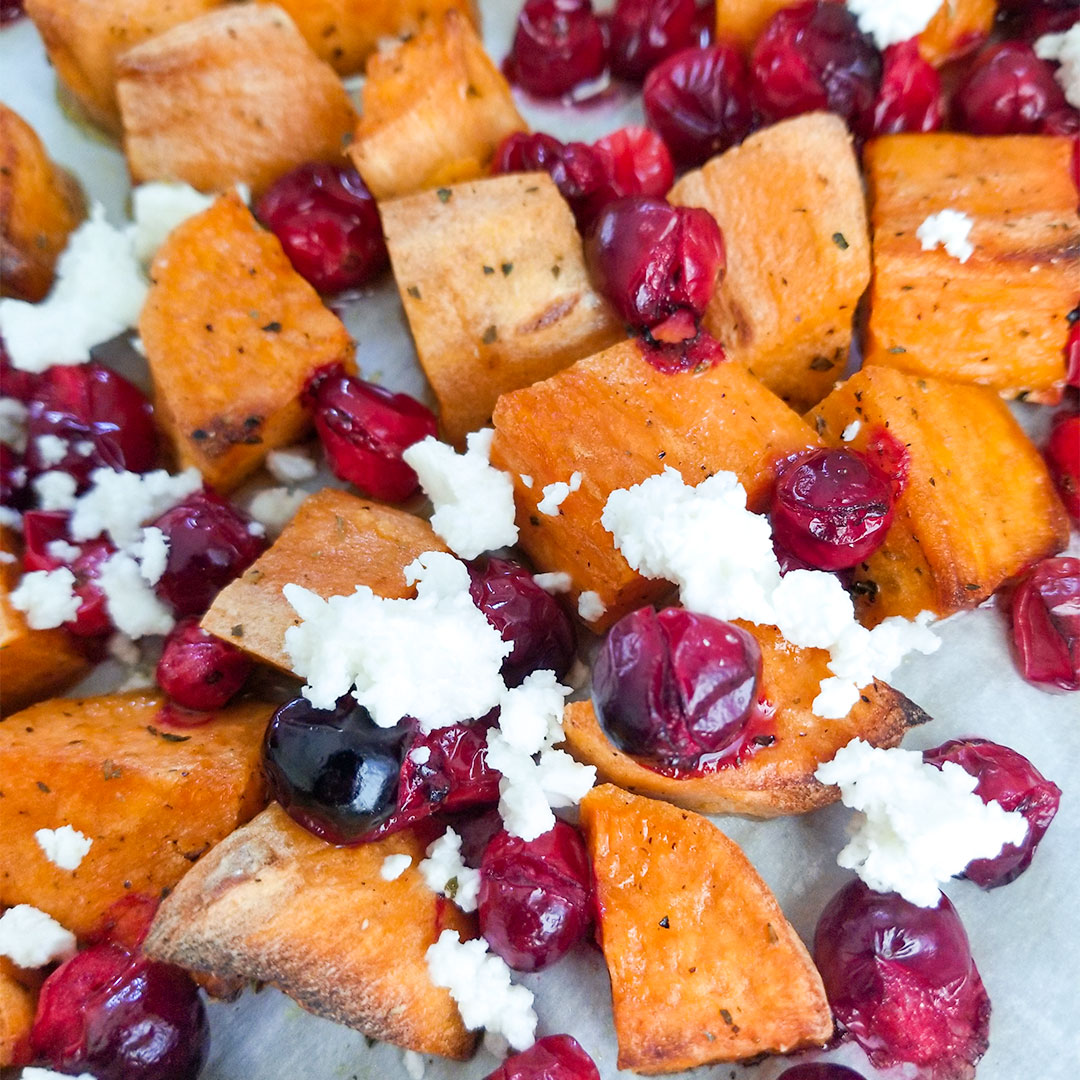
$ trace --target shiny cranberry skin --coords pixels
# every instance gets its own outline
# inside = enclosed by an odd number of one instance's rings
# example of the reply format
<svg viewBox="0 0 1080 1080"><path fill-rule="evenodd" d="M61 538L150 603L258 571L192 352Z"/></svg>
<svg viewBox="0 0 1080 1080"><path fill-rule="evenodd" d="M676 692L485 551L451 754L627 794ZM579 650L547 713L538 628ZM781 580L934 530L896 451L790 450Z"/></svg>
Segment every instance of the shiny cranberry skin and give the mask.
<svg viewBox="0 0 1080 1080"><path fill-rule="evenodd" d="M905 1061L919 1066L921 1080L965 1080L974 1076L974 1066L987 1049L990 1003L969 950L967 936L952 903L943 894L936 907L920 908L894 893L878 894L857 880L842 888L826 907L818 923L814 943L814 959L822 977L830 1005L843 1031L858 1042L876 1068L886 1069Z"/></svg>
<svg viewBox="0 0 1080 1080"><path fill-rule="evenodd" d="M591 0L526 0L518 18L509 64L513 78L524 89L540 97L557 97L602 74L607 64L607 42L603 26L592 10Z"/></svg>
<svg viewBox="0 0 1080 1080"><path fill-rule="evenodd" d="M593 701L600 723L613 742L626 752L661 764L694 767L703 755L723 751L739 741L756 702L762 659L757 642L745 631L728 623L681 609L669 608L656 613L652 608L643 608L620 619L609 632L597 656L593 674Z"/></svg>
<svg viewBox="0 0 1080 1080"><path fill-rule="evenodd" d="M1045 455L1060 496L1069 514L1075 519L1080 520L1080 413L1060 413L1054 420Z"/></svg>
<svg viewBox="0 0 1080 1080"><path fill-rule="evenodd" d="M529 1049L506 1059L501 1066L487 1076L485 1080L600 1080L599 1071L591 1058L570 1035L552 1035L539 1040Z"/></svg>
<svg viewBox="0 0 1080 1080"><path fill-rule="evenodd" d="M873 108L872 135L929 132L941 128L943 114L941 81L936 69L921 57L915 38L889 47L884 52L881 84Z"/></svg>
<svg viewBox="0 0 1080 1080"><path fill-rule="evenodd" d="M1045 778L1026 757L1009 748L981 738L966 738L947 742L938 747L923 752L923 760L940 769L945 761L954 762L979 780L975 791L984 802L997 801L1005 810L1021 812L1028 824L1028 833L1021 845L1006 844L998 856L991 859L977 859L969 863L962 875L985 889L992 889L1012 881L1027 869L1042 838L1057 812L1061 794L1057 785Z"/></svg>
<svg viewBox="0 0 1080 1080"><path fill-rule="evenodd" d="M593 887L589 860L582 837L573 826L557 820L554 828L531 842L501 831L489 844L480 863L481 884L478 899L480 931L490 947L515 971L536 972L554 964L584 938L591 925Z"/></svg>
<svg viewBox="0 0 1080 1080"><path fill-rule="evenodd" d="M855 18L842 3L812 1L778 11L769 21L755 45L750 60L755 103L773 121L823 108L841 115L855 131L864 134L871 129L873 110L881 77L881 59L870 38L860 32Z"/></svg>
<svg viewBox="0 0 1080 1080"><path fill-rule="evenodd" d="M127 893L109 906L88 938L90 944L106 944L117 945L131 952L137 952L148 934L160 903L158 898L139 893Z"/></svg>
<svg viewBox="0 0 1080 1080"><path fill-rule="evenodd" d="M704 47L693 46L674 54L653 69L646 78L643 91L645 112L648 125L660 133L676 161L683 167L697 166L743 140L753 130L754 118L747 68L738 50L726 43Z"/></svg>
<svg viewBox="0 0 1080 1080"><path fill-rule="evenodd" d="M1037 57L1031 47L1023 42L1009 41L991 47L979 56L953 95L953 121L958 129L981 135L1039 134L1044 122L1051 114L1067 107L1063 92L1054 78L1051 66Z"/></svg>
<svg viewBox="0 0 1080 1080"><path fill-rule="evenodd" d="M850 1068L838 1064L821 1062L819 1063L809 1063L798 1065L784 1071L776 1080L866 1080L861 1074Z"/></svg>
<svg viewBox="0 0 1080 1080"><path fill-rule="evenodd" d="M1080 388L1080 308L1075 309L1077 318L1073 320L1065 346L1066 370L1066 381L1069 386ZM1074 145L1074 171L1080 171L1080 142ZM1080 175L1076 183L1080 186Z"/></svg>
<svg viewBox="0 0 1080 1080"><path fill-rule="evenodd" d="M1012 605L1013 637L1024 678L1034 683L1052 685L1068 691L1080 690L1080 558L1056 557L1042 561L1016 590Z"/></svg>
<svg viewBox="0 0 1080 1080"><path fill-rule="evenodd" d="M195 617L179 621L167 638L156 671L157 683L173 702L187 709L209 711L222 707L239 691L250 674L252 662L241 650L201 629Z"/></svg>
<svg viewBox="0 0 1080 1080"><path fill-rule="evenodd" d="M696 0L617 0L610 21L610 66L614 75L634 81L641 81L654 66L673 53L694 43L697 15Z"/></svg>
<svg viewBox="0 0 1080 1080"><path fill-rule="evenodd" d="M326 163L307 163L282 176L257 202L255 210L257 218L276 235L290 261L299 274L321 293L333 293L366 284L385 270L389 261L376 202L354 168Z"/></svg>
<svg viewBox="0 0 1080 1080"><path fill-rule="evenodd" d="M660 136L648 128L632 125L612 132L596 141L592 147L603 161L615 197L642 195L661 198L666 195L674 181L674 165L668 149Z"/></svg>

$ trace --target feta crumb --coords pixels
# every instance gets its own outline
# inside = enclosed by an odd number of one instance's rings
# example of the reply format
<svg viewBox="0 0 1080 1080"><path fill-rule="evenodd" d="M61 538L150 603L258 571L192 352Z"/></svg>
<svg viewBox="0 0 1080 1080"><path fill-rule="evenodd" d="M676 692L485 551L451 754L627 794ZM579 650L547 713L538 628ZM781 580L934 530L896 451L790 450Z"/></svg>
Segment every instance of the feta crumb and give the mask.
<svg viewBox="0 0 1080 1080"><path fill-rule="evenodd" d="M22 521L22 515L18 512L7 506L0 506L0 525L17 530L21 529Z"/></svg>
<svg viewBox="0 0 1080 1080"><path fill-rule="evenodd" d="M35 438L35 447L38 457L42 464L49 467L57 465L65 459L68 453L70 445L68 441L54 434L46 434Z"/></svg>
<svg viewBox="0 0 1080 1080"><path fill-rule="evenodd" d="M143 524L160 516L203 487L203 481L198 469L191 467L175 476L162 469L144 473L97 468L91 474L91 487L76 501L69 528L72 538L77 541L90 539L106 534L119 547L123 548L141 541Z"/></svg>
<svg viewBox="0 0 1080 1080"><path fill-rule="evenodd" d="M38 968L57 960L66 959L76 952L76 937L46 913L26 904L19 904L8 909L0 918L0 956L6 956L19 968Z"/></svg>
<svg viewBox="0 0 1080 1080"><path fill-rule="evenodd" d="M257 537L264 537L266 534L266 527L259 522L253 520L248 524L247 529L248 534Z"/></svg>
<svg viewBox="0 0 1080 1080"><path fill-rule="evenodd" d="M97 583L105 597L107 610L111 621L116 628L133 639L155 634L167 634L176 623L169 608L159 600L146 578L138 559L128 552L121 550L116 552L101 564L98 574Z"/></svg>
<svg viewBox="0 0 1080 1080"><path fill-rule="evenodd" d="M906 41L924 31L942 4L942 0L845 0L846 7L856 18L860 30L872 37L878 49L883 51L889 46Z"/></svg>
<svg viewBox="0 0 1080 1080"><path fill-rule="evenodd" d="M607 609L598 593L590 590L585 590L579 596L577 608L579 616L584 620L590 622L596 621L604 615Z"/></svg>
<svg viewBox="0 0 1080 1080"><path fill-rule="evenodd" d="M1062 33L1044 35L1034 42L1034 51L1039 58L1058 62L1060 66L1054 75L1062 89L1068 102L1080 110L1080 23L1074 23L1068 30Z"/></svg>
<svg viewBox="0 0 1080 1080"><path fill-rule="evenodd" d="M95 443L89 440L82 440L75 442L74 447L76 453L83 457L88 457L95 451Z"/></svg>
<svg viewBox="0 0 1080 1080"><path fill-rule="evenodd" d="M111 635L107 644L107 651L111 657L128 666L135 666L141 662L141 652L135 641L123 633L118 632Z"/></svg>
<svg viewBox="0 0 1080 1080"><path fill-rule="evenodd" d="M301 505L308 498L309 492L302 490L291 490L285 487L273 487L259 492L251 501L248 507L248 512L263 529L265 534L278 535L293 518Z"/></svg>
<svg viewBox="0 0 1080 1080"><path fill-rule="evenodd" d="M844 428L841 439L845 442L851 442L856 438L861 428L861 422L858 420L854 420Z"/></svg>
<svg viewBox="0 0 1080 1080"><path fill-rule="evenodd" d="M519 474L522 484L528 489L532 489L534 484L534 479L532 475L528 474Z"/></svg>
<svg viewBox="0 0 1080 1080"><path fill-rule="evenodd" d="M537 510L549 516L558 516L562 504L571 493L580 489L582 478L582 474L576 470L571 476L568 482L557 481L544 486L542 490L542 498L537 505Z"/></svg>
<svg viewBox="0 0 1080 1080"><path fill-rule="evenodd" d="M183 182L158 182L143 183L132 190L132 212L134 220L134 232L133 241L135 254L141 263L148 264L174 228L189 218L209 208L215 200L214 195L205 195Z"/></svg>
<svg viewBox="0 0 1080 1080"><path fill-rule="evenodd" d="M82 554L81 548L62 539L56 539L47 543L45 547L46 555L58 561L70 565Z"/></svg>
<svg viewBox="0 0 1080 1080"><path fill-rule="evenodd" d="M289 448L271 451L266 457L266 466L271 475L282 484L296 484L312 478L317 474L317 465L305 447L295 446Z"/></svg>
<svg viewBox="0 0 1080 1080"><path fill-rule="evenodd" d="M68 824L54 830L42 828L36 831L34 835L46 858L60 869L70 871L76 870L90 849L93 841Z"/></svg>
<svg viewBox="0 0 1080 1080"><path fill-rule="evenodd" d="M168 540L160 528L152 526L143 529L139 539L127 549L138 560L140 573L145 581L152 586L158 583L166 570L168 562L169 546Z"/></svg>
<svg viewBox="0 0 1080 1080"><path fill-rule="evenodd" d="M54 471L46 471L35 478L32 485L37 496L38 508L45 511L63 510L71 510L76 504L77 483L74 477L66 472Z"/></svg>
<svg viewBox="0 0 1080 1080"><path fill-rule="evenodd" d="M814 776L824 784L838 784L844 804L861 812L850 840L837 857L839 866L855 870L871 889L881 892L895 891L911 903L928 908L939 902L939 884L961 872L972 859L994 858L1006 844L1022 844L1028 825L1022 813L1005 811L996 801L986 803L974 792L978 779L953 762L945 762L941 769L923 762L921 752L898 749L878 749L857 737L840 750L831 761L820 766Z"/></svg>
<svg viewBox="0 0 1080 1080"><path fill-rule="evenodd" d="M18 561L17 557L12 553L8 551L0 550L0 565L11 565L17 563Z"/></svg>
<svg viewBox="0 0 1080 1080"><path fill-rule="evenodd" d="M412 864L412 857L403 853L389 855L384 858L380 868L380 875L383 880L390 881L398 880Z"/></svg>
<svg viewBox="0 0 1080 1080"><path fill-rule="evenodd" d="M453 828L447 828L443 835L431 843L426 850L426 858L419 863L419 871L425 882L432 891L450 898L466 913L476 911L481 880L479 871L466 865L461 856L462 839Z"/></svg>
<svg viewBox="0 0 1080 1080"><path fill-rule="evenodd" d="M81 600L74 592L76 578L69 568L61 567L53 570L32 571L23 575L18 585L8 597L12 607L25 614L28 627L34 630L41 630L55 628L74 618L81 605Z"/></svg>
<svg viewBox="0 0 1080 1080"><path fill-rule="evenodd" d="M569 592L572 586L571 576L565 572L550 572L534 574L534 581L543 589L552 594L561 594Z"/></svg>
<svg viewBox="0 0 1080 1080"><path fill-rule="evenodd" d="M0 398L0 442L21 453L26 449L27 441L26 426L28 411L25 405L16 398L4 396Z"/></svg>
<svg viewBox="0 0 1080 1080"><path fill-rule="evenodd" d="M76 1076L58 1073L46 1068L36 1067L25 1067L20 1074L20 1080L96 1080L90 1073L82 1073Z"/></svg>
<svg viewBox="0 0 1080 1080"><path fill-rule="evenodd" d="M410 1050L404 1050L402 1053L402 1061L406 1072L411 1080L423 1080L426 1069L424 1058L420 1056L417 1052Z"/></svg>
<svg viewBox="0 0 1080 1080"><path fill-rule="evenodd" d="M776 626L790 643L803 648L830 648L854 622L854 608L851 598L837 577L832 574L799 569L791 571L782 578L772 595Z"/></svg>
<svg viewBox="0 0 1080 1080"><path fill-rule="evenodd" d="M415 764L421 766L428 763L431 757L432 752L430 747L426 746L418 746L409 751L408 758Z"/></svg>
<svg viewBox="0 0 1080 1080"><path fill-rule="evenodd" d="M929 215L916 230L916 236L920 241L922 250L931 251L942 245L947 253L962 263L966 263L975 250L968 237L974 222L967 214L951 209L946 208L935 214Z"/></svg>

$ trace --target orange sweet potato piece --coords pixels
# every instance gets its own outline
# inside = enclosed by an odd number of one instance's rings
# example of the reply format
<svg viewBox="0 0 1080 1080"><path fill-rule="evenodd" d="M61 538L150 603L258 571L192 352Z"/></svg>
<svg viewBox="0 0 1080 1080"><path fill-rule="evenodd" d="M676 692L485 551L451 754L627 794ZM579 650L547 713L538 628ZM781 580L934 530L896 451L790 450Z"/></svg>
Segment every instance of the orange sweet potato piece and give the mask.
<svg viewBox="0 0 1080 1080"><path fill-rule="evenodd" d="M476 936L475 920L433 893L424 883L416 866L425 854L425 842L408 829L380 842L334 848L294 823L277 804L271 804L261 815L226 839L194 868L163 903L143 949L148 955L195 970L271 983L296 1000L305 1009L407 1049L461 1059L470 1056L476 1037L466 1030L448 992L432 985L424 954L444 928L456 929L464 940ZM395 881L385 881L379 871L388 854L410 854L414 863Z"/></svg>
<svg viewBox="0 0 1080 1080"><path fill-rule="evenodd" d="M716 36L719 41L733 42L748 53L767 23L778 10L795 5L800 0L716 0Z"/></svg>
<svg viewBox="0 0 1080 1080"><path fill-rule="evenodd" d="M597 593L607 611L589 625L600 631L629 611L658 598L668 589L664 583L642 578L630 568L599 521L610 491L631 486L670 466L681 472L686 483L695 483L722 469L734 472L746 488L751 507L759 510L771 491L777 460L820 443L815 432L740 365L724 362L706 370L664 375L646 361L636 341L627 341L577 363L542 383L502 396L495 410L492 461L514 475L519 543L539 570L568 572L575 600L583 590ZM582 487L567 497L554 517L537 511L546 484L567 481L575 470L582 472ZM521 475L532 477L532 487L526 487Z"/></svg>
<svg viewBox="0 0 1080 1080"><path fill-rule="evenodd" d="M969 52L988 36L992 28L997 9L997 0L944 0L927 27L918 36L919 51L923 58L936 67Z"/></svg>
<svg viewBox="0 0 1080 1080"><path fill-rule="evenodd" d="M872 366L854 375L822 402L811 416L824 438L839 446L843 429L858 419L858 434L847 445L859 451L885 429L906 448L910 460L908 486L896 504L894 520L881 547L855 570L857 611L864 622L873 624L894 613L911 617L925 608L943 615L978 605L1001 585L1033 563L1062 549L1068 540L1069 523L1042 458L999 397L987 389L915 376L888 367Z"/></svg>
<svg viewBox="0 0 1080 1080"><path fill-rule="evenodd" d="M288 671L292 669L284 647L284 631L299 620L282 594L283 585L294 582L324 597L352 594L357 584L367 585L378 595L392 599L415 596L415 588L405 584L403 569L424 551L447 550L426 521L402 511L367 501L330 487L309 497L269 550L238 579L221 591L201 623L204 629L240 647L258 659Z"/></svg>
<svg viewBox="0 0 1080 1080"><path fill-rule="evenodd" d="M1071 141L1066 137L1033 136L981 137L956 134L886 136L867 145L865 159L872 203L874 278L872 288L865 362L901 368L906 371L991 386L1003 394L1053 403L1060 398L1065 376L1064 348L1068 332L1067 315L1080 298L1080 218L1077 214L1077 193L1070 176ZM947 207L968 214L974 223L969 237L975 251L964 264L940 248L924 252L915 232L927 217Z"/></svg>
<svg viewBox="0 0 1080 1080"><path fill-rule="evenodd" d="M611 981L619 1067L648 1075L675 1072L708 1063L737 1061L766 1053L783 1053L825 1043L833 1033L832 1016L818 971L771 893L738 846L707 820L687 811L606 785L593 789L581 803L581 818L594 870L599 908L600 938Z"/></svg>
<svg viewBox="0 0 1080 1080"><path fill-rule="evenodd" d="M297 441L307 429L309 418L299 399L307 379L317 368L337 362L352 367L352 342L342 322L324 305L310 285L295 272L274 235L262 229L236 195L230 193L174 230L159 250L151 270L152 285L138 325L153 377L156 413L181 465L197 465L210 485L228 491L259 466L268 451Z"/></svg>
<svg viewBox="0 0 1080 1080"><path fill-rule="evenodd" d="M275 705L254 701L229 706L199 726L169 727L161 712L167 699L147 692L80 699L55 699L32 707L0 723L0 906L29 903L48 913L79 937L93 931L110 905L129 892L155 895L173 886L202 854L261 809L265 802L260 753L263 731ZM41 828L56 829L68 823L94 842L76 871L61 870L46 858L34 835Z"/></svg>
<svg viewBox="0 0 1080 1080"><path fill-rule="evenodd" d="M0 1068L14 1064L16 1051L28 1036L35 1015L37 994L36 990L24 973L13 965L6 957L0 957Z"/></svg>

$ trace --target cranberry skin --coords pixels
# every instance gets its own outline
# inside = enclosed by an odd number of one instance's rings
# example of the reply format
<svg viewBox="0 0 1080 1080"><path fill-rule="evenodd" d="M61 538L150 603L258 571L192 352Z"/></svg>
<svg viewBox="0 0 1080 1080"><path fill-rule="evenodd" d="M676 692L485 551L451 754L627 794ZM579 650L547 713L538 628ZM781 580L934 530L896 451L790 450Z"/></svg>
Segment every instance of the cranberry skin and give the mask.
<svg viewBox="0 0 1080 1080"><path fill-rule="evenodd" d="M693 767L703 754L720 752L738 741L756 704L762 657L757 643L746 631L725 622L672 607L658 612L645 607L622 618L611 628L597 656L593 674L593 700L600 723L614 743L626 752L666 765Z"/></svg>
<svg viewBox="0 0 1080 1080"><path fill-rule="evenodd" d="M1040 134L1044 121L1052 114L1068 107L1062 90L1054 78L1051 66L1036 56L1031 46L1023 42L1009 41L991 47L979 56L953 96L953 121L958 129L981 135Z"/></svg>
<svg viewBox="0 0 1080 1080"><path fill-rule="evenodd" d="M342 372L323 378L315 392L314 419L316 429L335 475L353 484L366 494L385 501L400 502L415 494L419 487L417 475L401 456L407 448L429 436L437 435L437 421L432 412L414 398L402 393L394 393Z"/></svg>
<svg viewBox="0 0 1080 1080"><path fill-rule="evenodd" d="M540 97L558 97L582 83L600 77L607 63L607 43L603 26L593 12L590 0L527 0L520 13L509 59L514 79L524 89Z"/></svg>
<svg viewBox="0 0 1080 1080"><path fill-rule="evenodd" d="M810 1063L798 1065L786 1070L776 1080L866 1080L861 1074L852 1069L838 1064L820 1062L822 1063Z"/></svg>
<svg viewBox="0 0 1080 1080"><path fill-rule="evenodd" d="M179 621L167 638L156 671L157 685L177 704L187 709L209 711L222 707L239 691L250 674L252 663L241 650L201 629L195 617Z"/></svg>
<svg viewBox="0 0 1080 1080"><path fill-rule="evenodd" d="M1076 309L1077 318L1072 323L1065 347L1066 369L1066 381L1069 386L1080 388L1080 308ZM1074 154L1073 158L1074 170L1077 174L1077 184L1080 188L1080 141L1074 145Z"/></svg>
<svg viewBox="0 0 1080 1080"><path fill-rule="evenodd" d="M0 444L0 505L17 510L25 509L31 502L31 493L27 485L29 475L22 455L6 444Z"/></svg>
<svg viewBox="0 0 1080 1080"><path fill-rule="evenodd" d="M0 0L0 25L6 25L15 21L21 18L25 15L23 0Z"/></svg>
<svg viewBox="0 0 1080 1080"><path fill-rule="evenodd" d="M1076 520L1080 520L1080 413L1060 413L1055 417L1045 455L1059 494L1069 514Z"/></svg>
<svg viewBox="0 0 1080 1080"><path fill-rule="evenodd" d="M997 801L1005 810L1021 812L1028 824L1028 833L1021 845L1007 844L996 858L971 860L962 875L984 889L996 888L1013 880L1027 869L1042 838L1058 810L1061 792L1057 785L1045 778L1026 757L1009 748L981 738L967 738L945 742L940 746L923 752L923 761L940 769L945 761L954 762L979 780L975 791L984 802Z"/></svg>
<svg viewBox="0 0 1080 1080"><path fill-rule="evenodd" d="M755 126L747 68L738 50L726 43L705 47L693 46L674 54L650 71L644 85L644 107L648 124L660 133L678 163L684 167L695 167L743 140Z"/></svg>
<svg viewBox="0 0 1080 1080"><path fill-rule="evenodd" d="M632 81L641 81L654 66L673 53L693 43L697 17L696 0L617 0L610 22L610 64L613 74Z"/></svg>
<svg viewBox="0 0 1080 1080"><path fill-rule="evenodd" d="M884 51L882 80L873 109L872 135L936 131L941 127L943 114L941 80L936 69L920 56L916 38L890 47Z"/></svg>
<svg viewBox="0 0 1080 1080"><path fill-rule="evenodd" d="M660 198L666 195L674 181L674 164L665 143L657 133L645 127L631 125L612 132L596 141L592 147L602 160L615 197L643 195Z"/></svg>
<svg viewBox="0 0 1080 1080"><path fill-rule="evenodd" d="M886 1069L905 1061L920 1066L921 1080L969 1080L988 1045L990 1003L970 953L967 936L952 903L943 894L936 907L920 908L894 893L878 894L857 879L840 890L827 906L818 922L814 943L814 958L837 1022L861 1045L875 1068Z"/></svg>
<svg viewBox="0 0 1080 1080"><path fill-rule="evenodd" d="M1068 691L1080 690L1080 558L1057 557L1041 561L1016 591L1012 605L1013 638L1020 662L1021 674L1030 682L1055 686Z"/></svg>
<svg viewBox="0 0 1080 1080"><path fill-rule="evenodd" d="M584 938L590 928L593 890L589 858L580 835L574 827L558 820L552 830L529 842L501 831L489 844L481 861L478 906L480 931L491 948L514 970L526 972L538 971L553 965Z"/></svg>
<svg viewBox="0 0 1080 1080"><path fill-rule="evenodd" d="M106 944L117 945L131 952L137 952L148 934L160 903L159 898L140 893L127 893L109 906L88 938L90 944Z"/></svg>
<svg viewBox="0 0 1080 1080"><path fill-rule="evenodd" d="M538 1040L530 1049L507 1058L501 1066L487 1076L486 1080L600 1080L599 1071L591 1058L570 1035L554 1035Z"/></svg>

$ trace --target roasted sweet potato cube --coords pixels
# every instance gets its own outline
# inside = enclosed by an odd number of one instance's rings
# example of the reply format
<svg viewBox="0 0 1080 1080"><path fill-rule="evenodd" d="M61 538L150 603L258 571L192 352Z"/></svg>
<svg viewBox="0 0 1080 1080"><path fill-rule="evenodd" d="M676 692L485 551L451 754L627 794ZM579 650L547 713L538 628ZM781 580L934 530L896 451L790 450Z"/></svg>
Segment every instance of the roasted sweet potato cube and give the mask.
<svg viewBox="0 0 1080 1080"><path fill-rule="evenodd" d="M686 483L696 483L721 470L733 471L746 488L751 507L760 510L770 494L778 460L820 443L814 431L740 365L723 362L709 369L671 374L662 373L645 360L640 345L632 339L582 361L543 382L502 396L495 410L492 461L514 475L519 543L540 570L568 572L576 600L582 591L596 592L606 611L588 623L601 631L630 610L659 598L668 588L665 583L642 578L630 568L599 521L610 491L632 486L670 466L681 472ZM554 517L538 510L546 484L567 481L575 471L583 474L580 488L567 496Z"/></svg>
<svg viewBox="0 0 1080 1080"><path fill-rule="evenodd" d="M800 0L716 0L716 35L718 40L735 43L748 53L766 25L775 13L783 8L792 6Z"/></svg>
<svg viewBox="0 0 1080 1080"><path fill-rule="evenodd" d="M894 520L881 547L855 570L857 609L862 620L871 625L890 615L913 616L925 608L943 615L978 605L1001 585L1033 563L1062 549L1068 541L1069 523L1042 458L999 397L988 389L915 376L888 367L872 366L854 375L821 403L811 416L822 436L838 445L846 428L858 420L857 434L843 445L859 450L889 436L907 453L907 486L896 504Z"/></svg>
<svg viewBox="0 0 1080 1080"><path fill-rule="evenodd" d="M138 325L153 377L156 412L181 465L196 465L212 486L227 491L258 467L269 450L298 441L308 427L308 414L299 401L307 379L318 367L339 362L351 370L353 345L345 327L290 264L275 236L261 228L236 195L229 195L175 229L158 252L151 270L152 285Z"/></svg>
<svg viewBox="0 0 1080 1080"><path fill-rule="evenodd" d="M897 746L909 728L930 719L917 705L880 680L863 689L861 699L842 720L822 720L810 710L821 681L830 676L827 651L797 648L784 640L776 628L739 622L760 643L763 669L758 693L775 708L770 745L756 747L735 766L720 768L704 775L678 777L655 771L618 749L607 737L590 702L569 703L564 714L565 748L581 762L596 766L599 778L641 795L664 799L684 808L702 813L736 813L765 818L807 812L836 801L838 791L815 780L813 772L856 736L878 747Z"/></svg>
<svg viewBox="0 0 1080 1080"><path fill-rule="evenodd" d="M0 1068L14 1064L16 1050L28 1035L34 1019L37 995L35 988L22 978L24 974L5 957L0 957Z"/></svg>
<svg viewBox="0 0 1080 1080"><path fill-rule="evenodd" d="M395 200L380 206L394 272L421 363L438 399L443 428L449 440L461 444L466 434L488 424L499 395L537 382L625 336L606 302L592 289L584 264L581 240L569 208L547 174L519 174L487 179Z"/></svg>
<svg viewBox="0 0 1080 1080"><path fill-rule="evenodd" d="M957 134L891 135L869 143L865 156L872 203L874 279L871 290L866 362L993 387L1005 395L1052 403L1060 399L1065 377L1064 349L1069 329L1066 316L1080 297L1080 218L1077 214L1077 191L1070 177L1071 141L1066 137L1032 136L980 137ZM969 239L975 250L964 263L941 248L925 251L915 233L927 217L946 209L966 213L973 221Z"/></svg>
<svg viewBox="0 0 1080 1080"><path fill-rule="evenodd" d="M424 551L447 550L426 521L402 511L366 501L345 492L327 488L308 498L269 550L238 579L221 591L201 623L204 629L240 647L258 659L288 671L292 669L283 645L285 630L299 621L281 592L284 585L293 582L324 597L352 594L357 584L367 585L378 595L392 599L415 596L415 588L404 581L404 569Z"/></svg>
<svg viewBox="0 0 1080 1080"><path fill-rule="evenodd" d="M66 244L68 236L85 215L85 204L80 187L72 176L52 162L34 130L14 111L0 104L0 293L35 303L43 299L51 287L56 260Z"/></svg>
<svg viewBox="0 0 1080 1080"><path fill-rule="evenodd" d="M599 937L611 980L619 1068L649 1075L675 1072L709 1063L737 1061L764 1053L783 1053L827 1042L833 1032L831 1012L817 969L775 899L738 846L709 821L693 813L607 785L594 788L581 803L581 818L594 870L599 910Z"/></svg>
<svg viewBox="0 0 1080 1080"><path fill-rule="evenodd" d="M149 692L79 699L54 699L27 709L0 723L0 907L28 903L46 912L80 937L96 928L106 909L124 895L139 893L154 897L173 886L206 851L259 811L265 802L261 765L261 737L275 705L253 700L229 706L196 726L169 726L166 698ZM35 831L70 825L93 842L77 870L63 870L48 860L35 838Z"/></svg>
<svg viewBox="0 0 1080 1080"><path fill-rule="evenodd" d="M203 191L222 191L237 181L246 183L258 194L289 169L311 160L339 161L356 116L345 90L333 69L317 58L287 15L274 5L232 4L174 28L124 53L117 62L117 95L122 115L124 147L133 181L181 180Z"/></svg>
<svg viewBox="0 0 1080 1080"><path fill-rule="evenodd" d="M970 51L988 36L992 28L997 9L997 0L944 0L927 27L918 36L919 51L927 61L937 67Z"/></svg>
<svg viewBox="0 0 1080 1080"><path fill-rule="evenodd" d="M367 78L362 95L362 112L349 153L366 184L379 200L478 177L485 172L497 146L507 134L527 128L517 110L508 85L485 51L471 24L459 11L449 10L441 20L430 22L420 35L390 51L373 55L367 64Z"/></svg>
<svg viewBox="0 0 1080 1080"><path fill-rule="evenodd" d="M476 937L475 920L428 889L417 868L428 841L407 830L379 842L334 848L294 823L276 803L229 837L198 864L163 903L143 949L148 955L197 971L270 983L295 999L305 1009L407 1049L459 1059L470 1056L476 1037L466 1030L448 992L431 984L424 953L445 928L457 930L463 939ZM409 854L413 863L397 880L385 881L379 873L384 859L391 854Z"/></svg>
<svg viewBox="0 0 1080 1080"><path fill-rule="evenodd" d="M843 120L832 114L812 113L768 127L680 180L669 195L673 203L705 207L722 227L727 255L727 270L706 311L705 324L733 360L743 364L772 391L801 411L820 400L843 373L848 356L855 308L870 278L869 243L862 185L849 134Z"/></svg>

